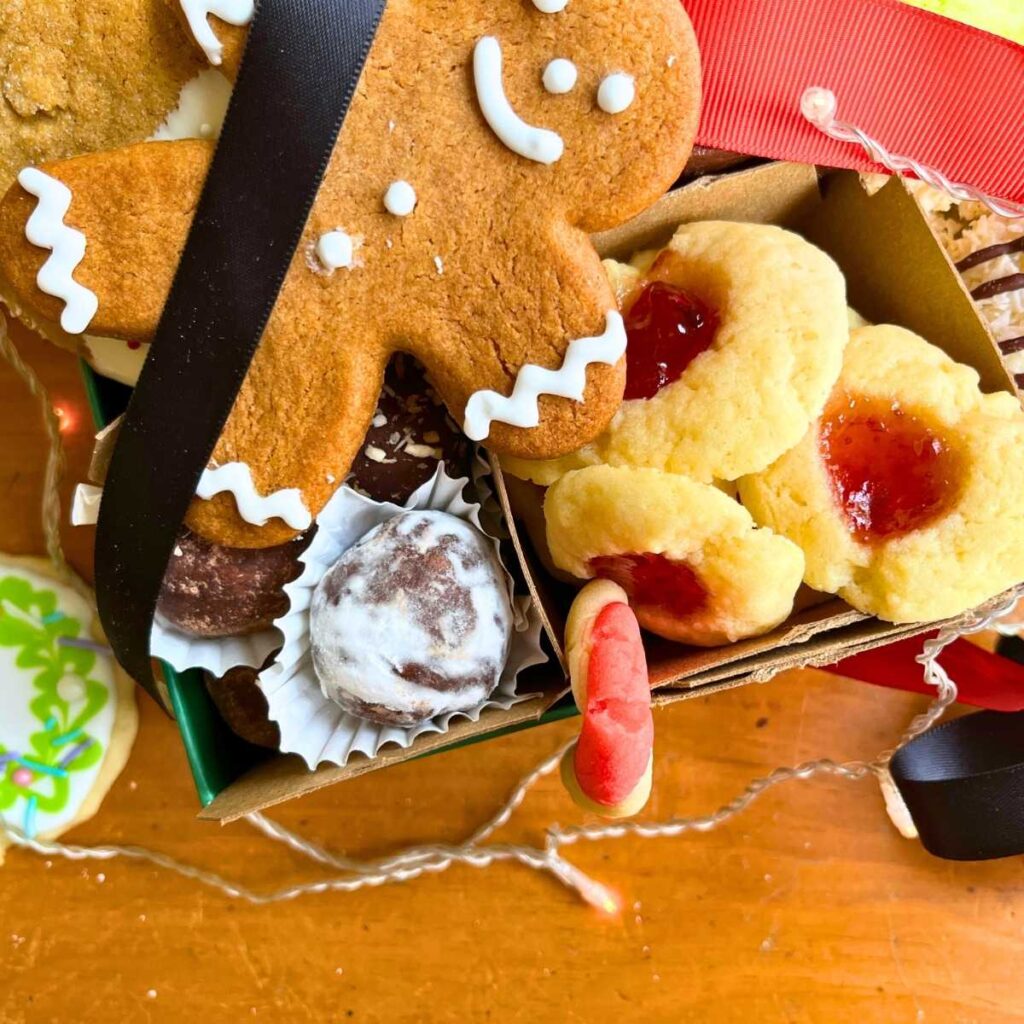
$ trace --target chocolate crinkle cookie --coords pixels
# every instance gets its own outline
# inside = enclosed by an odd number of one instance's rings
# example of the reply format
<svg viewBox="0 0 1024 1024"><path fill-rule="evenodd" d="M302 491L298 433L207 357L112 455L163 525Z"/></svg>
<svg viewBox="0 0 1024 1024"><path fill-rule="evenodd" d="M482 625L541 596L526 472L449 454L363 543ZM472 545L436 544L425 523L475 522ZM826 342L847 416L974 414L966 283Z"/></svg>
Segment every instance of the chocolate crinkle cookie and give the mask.
<svg viewBox="0 0 1024 1024"><path fill-rule="evenodd" d="M280 743L279 727L268 716L268 703L257 683L257 670L245 667L236 667L220 678L208 677L206 685L211 698L221 716L232 730L243 739L252 744L277 750Z"/></svg>
<svg viewBox="0 0 1024 1024"><path fill-rule="evenodd" d="M410 495L433 476L439 463L443 462L449 475L454 478L469 476L474 447L452 419L427 379L422 366L410 356L400 354L392 359L387 371L375 414L361 450L355 459L346 482L349 486L375 500L403 504Z"/></svg>
<svg viewBox="0 0 1024 1024"><path fill-rule="evenodd" d="M177 540L164 578L157 611L171 626L194 636L212 638L251 634L269 628L274 620L287 611L289 602L282 588L301 574L299 557L311 538L311 533L283 545L261 549L232 548L214 544L184 528Z"/></svg>

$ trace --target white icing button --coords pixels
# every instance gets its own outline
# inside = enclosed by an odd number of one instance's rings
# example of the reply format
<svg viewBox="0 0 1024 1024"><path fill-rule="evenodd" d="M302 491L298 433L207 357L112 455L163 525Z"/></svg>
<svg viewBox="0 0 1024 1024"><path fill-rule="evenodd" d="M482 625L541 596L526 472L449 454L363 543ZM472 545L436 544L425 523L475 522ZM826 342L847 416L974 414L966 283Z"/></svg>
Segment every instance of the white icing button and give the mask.
<svg viewBox="0 0 1024 1024"><path fill-rule="evenodd" d="M600 108L608 114L618 114L624 112L635 100L635 83L633 77L624 73L615 73L604 78L599 87L597 101Z"/></svg>
<svg viewBox="0 0 1024 1024"><path fill-rule="evenodd" d="M82 680L74 676L68 675L64 675L57 683L56 688L56 692L59 698L69 704L75 703L83 699L86 694L85 684Z"/></svg>
<svg viewBox="0 0 1024 1024"><path fill-rule="evenodd" d="M204 470L196 493L199 498L207 500L223 492L229 492L234 496L238 513L244 521L256 526L263 526L272 518L280 518L292 529L303 531L309 528L313 519L304 503L300 489L294 488L281 489L268 495L261 495L256 489L249 466L240 462L231 462L216 468Z"/></svg>
<svg viewBox="0 0 1024 1024"><path fill-rule="evenodd" d="M535 428L539 423L539 395L551 395L579 401L583 401L587 380L587 367L594 363L613 365L626 353L627 338L623 317L615 310L606 314L606 326L603 335L575 340L569 344L561 367L555 371L532 364L525 364L518 372L511 396L503 396L492 390L476 391L466 404L463 429L470 439L479 442L488 438L493 420L523 428Z"/></svg>
<svg viewBox="0 0 1024 1024"><path fill-rule="evenodd" d="M569 93L575 86L578 75L576 67L571 61L563 58L556 58L549 63L545 69L542 80L545 88L549 93L559 95Z"/></svg>
<svg viewBox="0 0 1024 1024"><path fill-rule="evenodd" d="M345 232L339 229L326 233L319 238L316 247L316 255L325 269L332 272L340 268L349 268L353 265L354 247L352 238Z"/></svg>
<svg viewBox="0 0 1024 1024"><path fill-rule="evenodd" d="M538 11L549 14L558 13L564 10L567 6L568 0L533 0L534 5Z"/></svg>
<svg viewBox="0 0 1024 1024"><path fill-rule="evenodd" d="M216 66L222 64L223 54L223 46L209 23L209 16L213 15L231 25L240 26L248 24L253 18L255 7L254 0L180 0L180 4L195 40L204 51L210 63Z"/></svg>
<svg viewBox="0 0 1024 1024"><path fill-rule="evenodd" d="M417 196L415 190L408 182L400 180L392 183L385 194L384 199L384 205L388 212L395 216L406 217L413 213L417 204Z"/></svg>
<svg viewBox="0 0 1024 1024"><path fill-rule="evenodd" d="M61 328L69 334L82 334L95 315L99 304L96 294L74 280L73 274L85 256L87 242L83 233L65 224L64 220L72 201L72 192L64 183L35 168L28 167L19 172L18 181L24 190L37 198L38 202L25 227L25 236L31 244L52 252L38 272L36 282L41 291L62 300L65 304L60 320Z"/></svg>
<svg viewBox="0 0 1024 1024"><path fill-rule="evenodd" d="M475 47L473 64L475 89L482 113L489 126L504 145L519 155L543 164L549 165L558 161L564 153L564 142L557 133L530 125L518 116L505 94L502 77L503 59L500 43L495 37L486 36L479 39Z"/></svg>

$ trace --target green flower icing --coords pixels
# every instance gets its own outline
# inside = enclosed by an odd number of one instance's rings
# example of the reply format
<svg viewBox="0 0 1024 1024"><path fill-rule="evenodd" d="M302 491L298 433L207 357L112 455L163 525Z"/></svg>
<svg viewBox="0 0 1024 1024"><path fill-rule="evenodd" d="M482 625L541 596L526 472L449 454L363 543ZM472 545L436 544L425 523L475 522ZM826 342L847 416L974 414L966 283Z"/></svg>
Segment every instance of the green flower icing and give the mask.
<svg viewBox="0 0 1024 1024"><path fill-rule="evenodd" d="M105 753L102 743L88 728L112 697L106 684L90 677L97 660L95 651L61 644L61 638L82 638L83 623L61 612L56 591L36 588L22 576L0 575L0 647L17 648L16 666L32 675L28 711L39 727L26 735L22 749L9 749L0 741L0 815L19 824L27 834L33 834L36 813L55 814L65 810L71 796L71 777L96 766ZM8 681L7 692L17 699L24 690ZM61 695L71 687L77 691L72 701Z"/></svg>

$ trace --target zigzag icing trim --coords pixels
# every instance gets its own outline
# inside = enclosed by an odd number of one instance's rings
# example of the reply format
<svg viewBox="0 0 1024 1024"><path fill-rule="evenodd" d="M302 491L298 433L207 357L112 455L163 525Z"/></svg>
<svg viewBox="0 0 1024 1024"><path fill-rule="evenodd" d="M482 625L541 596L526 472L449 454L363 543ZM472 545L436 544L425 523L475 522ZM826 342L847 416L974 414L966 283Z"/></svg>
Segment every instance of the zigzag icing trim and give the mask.
<svg viewBox="0 0 1024 1024"><path fill-rule="evenodd" d="M256 490L248 464L233 461L217 468L204 470L196 492L199 498L207 500L223 492L231 493L235 499L237 509L242 519L255 526L263 526L272 518L280 518L292 529L303 531L309 528L313 518L304 503L301 491L295 487L276 491L268 495L262 495Z"/></svg>
<svg viewBox="0 0 1024 1024"><path fill-rule="evenodd" d="M25 237L35 246L51 250L51 254L38 272L36 282L41 291L64 301L65 305L60 321L61 328L69 334L80 334L85 331L98 309L97 295L73 279L73 273L84 257L87 243L83 233L63 223L72 200L72 192L65 184L37 169L29 167L22 170L17 177L21 187L37 198L38 202L25 227Z"/></svg>
<svg viewBox="0 0 1024 1024"><path fill-rule="evenodd" d="M490 390L475 392L467 402L463 430L472 441L482 441L488 438L492 422L496 420L516 427L533 428L539 424L539 396L544 394L582 401L585 393L587 367L594 363L613 365L626 353L627 338L623 317L616 311L609 311L606 317L606 330L602 335L575 340L569 345L561 368L552 371L533 364L524 365L517 375L512 395L507 397Z"/></svg>

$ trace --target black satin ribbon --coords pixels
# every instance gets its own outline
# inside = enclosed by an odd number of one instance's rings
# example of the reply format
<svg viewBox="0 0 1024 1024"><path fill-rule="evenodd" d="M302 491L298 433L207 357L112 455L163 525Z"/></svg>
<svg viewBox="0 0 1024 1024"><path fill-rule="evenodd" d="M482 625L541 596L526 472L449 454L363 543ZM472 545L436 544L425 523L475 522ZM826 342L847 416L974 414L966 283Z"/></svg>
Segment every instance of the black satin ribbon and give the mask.
<svg viewBox="0 0 1024 1024"><path fill-rule="evenodd" d="M159 701L149 654L150 631L161 584L177 534L261 338L308 217L377 30L387 0L258 0L224 127L154 341L127 410L106 479L96 541L96 589L100 616L117 660Z"/></svg>
<svg viewBox="0 0 1024 1024"><path fill-rule="evenodd" d="M1011 713L988 711L962 717L929 731L898 751L889 768L927 850L938 857L955 860L982 860L1024 854L1024 712Z"/></svg>

